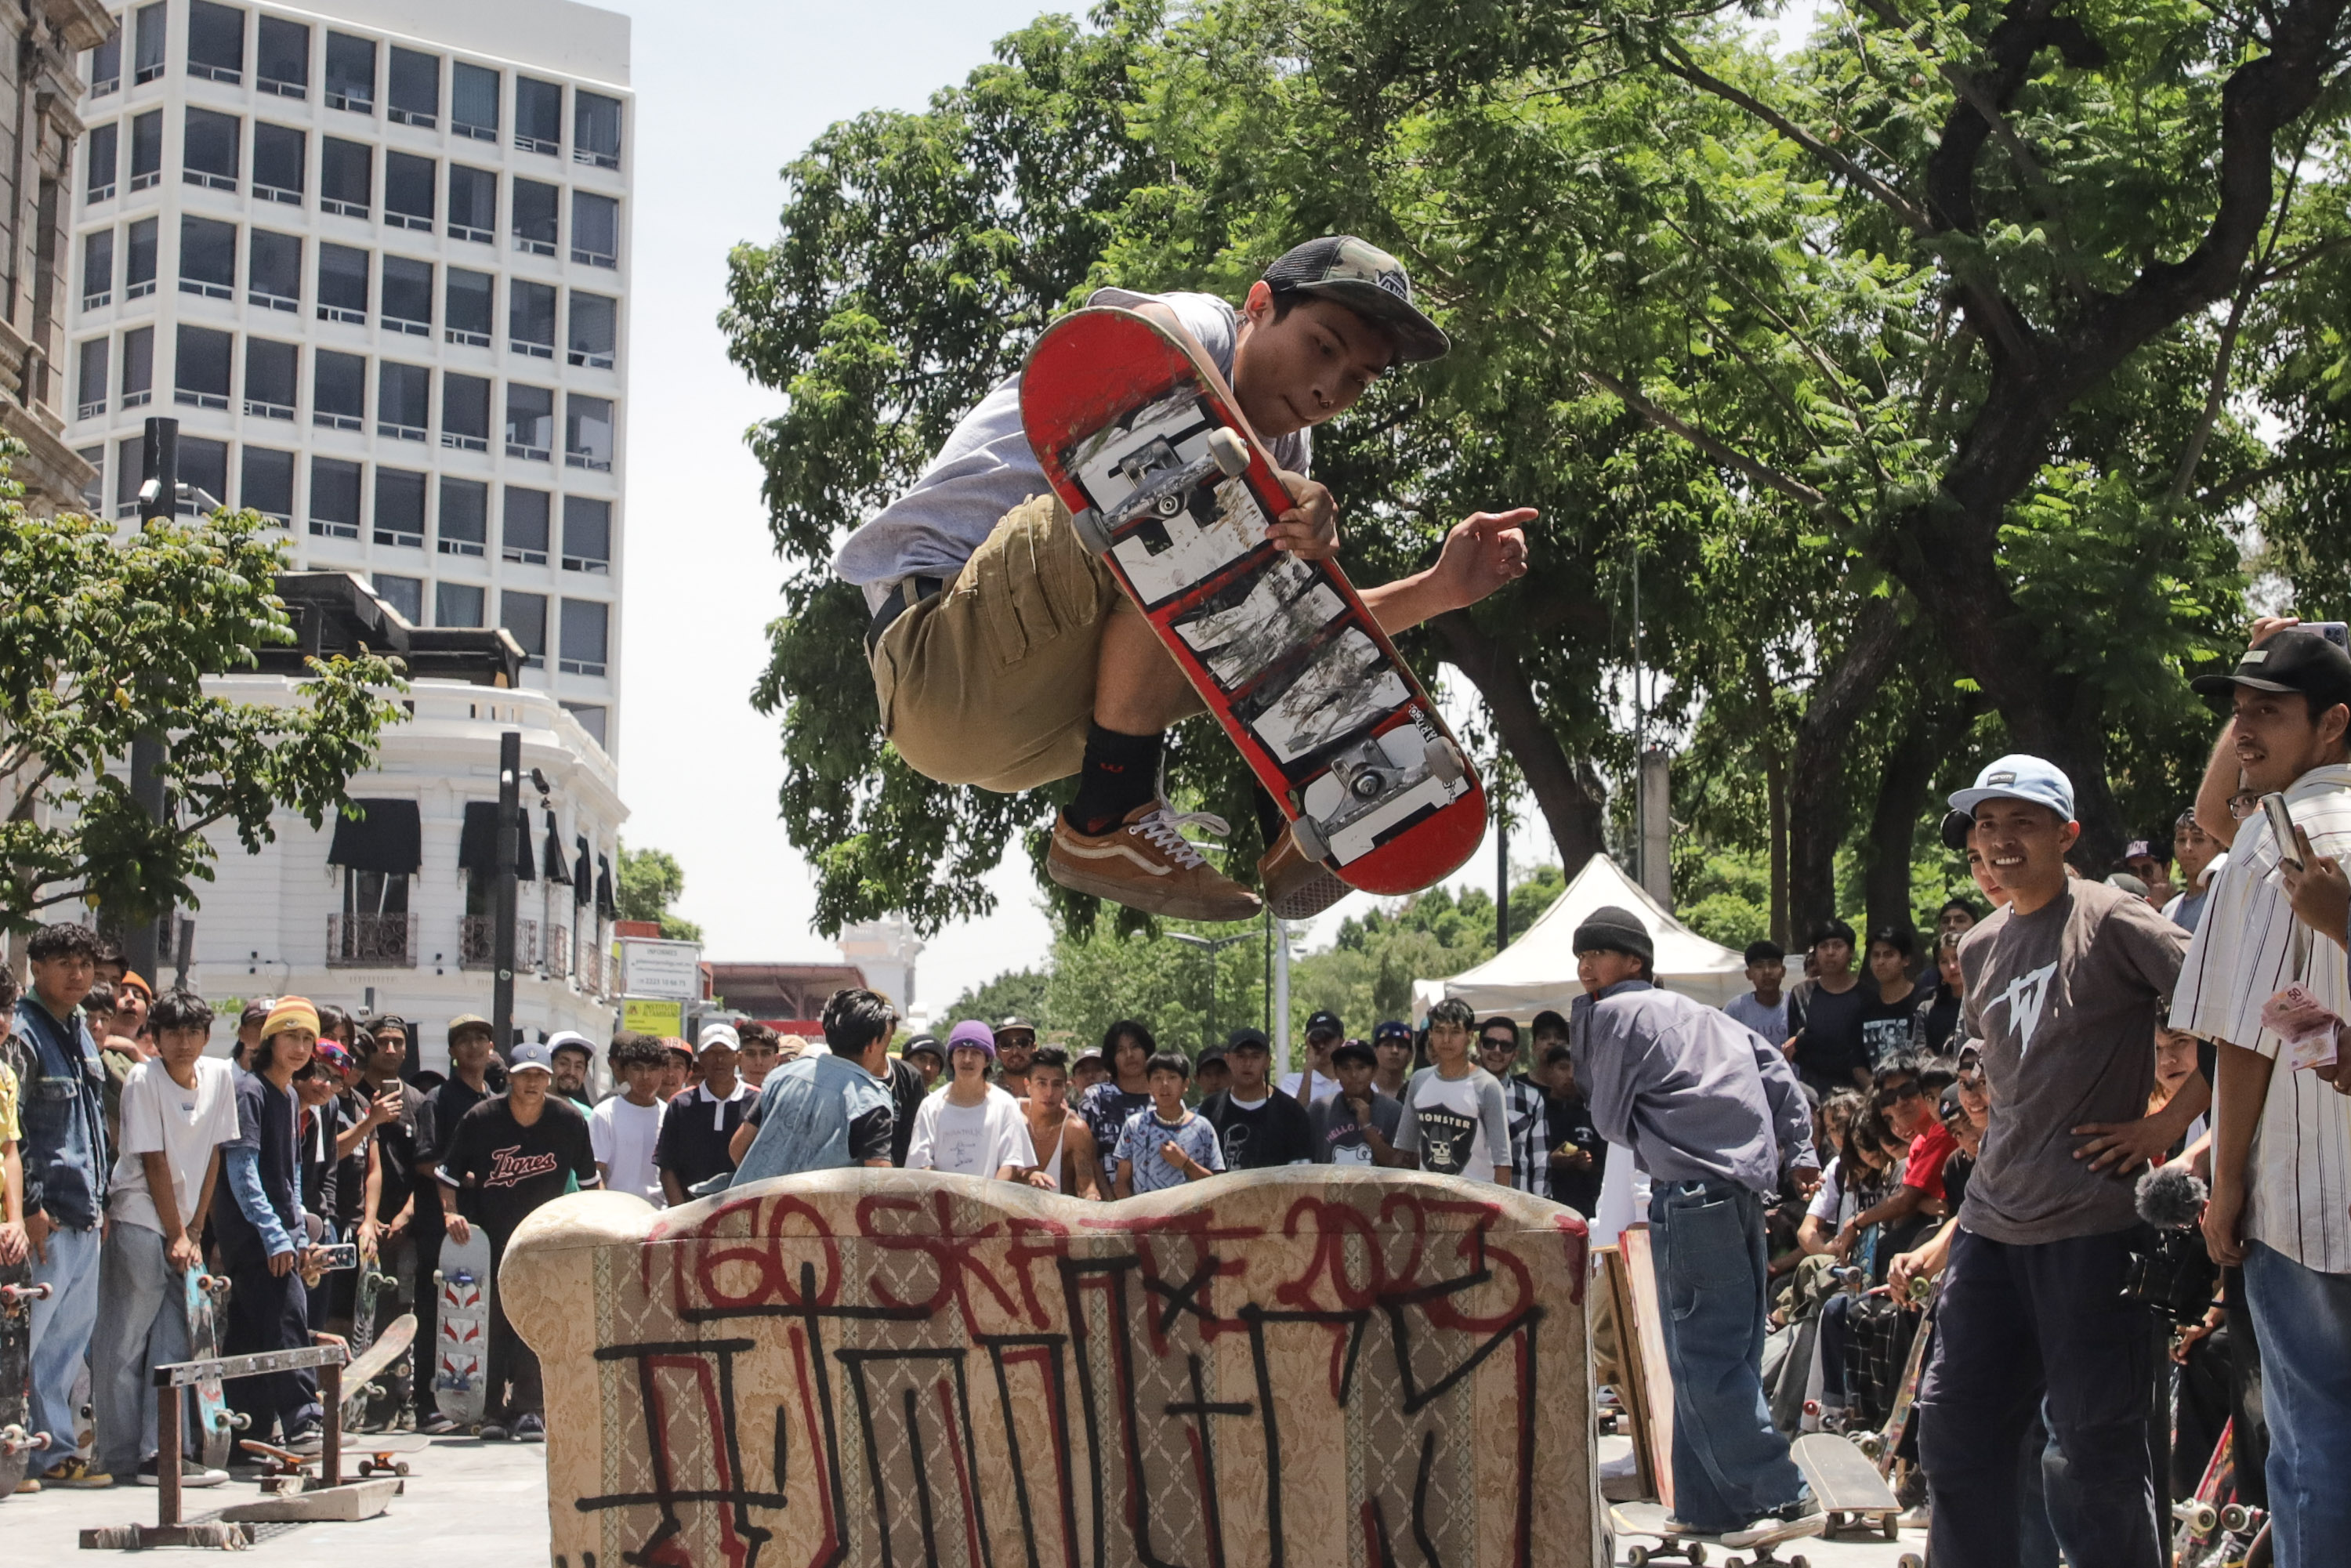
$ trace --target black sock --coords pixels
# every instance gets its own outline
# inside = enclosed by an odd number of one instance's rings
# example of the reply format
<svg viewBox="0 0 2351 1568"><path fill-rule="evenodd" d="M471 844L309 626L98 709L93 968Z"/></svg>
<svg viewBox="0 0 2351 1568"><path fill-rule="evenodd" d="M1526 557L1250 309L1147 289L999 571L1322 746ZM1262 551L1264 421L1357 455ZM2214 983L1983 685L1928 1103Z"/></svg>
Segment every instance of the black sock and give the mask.
<svg viewBox="0 0 2351 1568"><path fill-rule="evenodd" d="M1079 789L1065 813L1070 824L1080 832L1092 835L1103 832L1155 796L1164 735L1134 736L1116 732L1092 722L1085 747Z"/></svg>

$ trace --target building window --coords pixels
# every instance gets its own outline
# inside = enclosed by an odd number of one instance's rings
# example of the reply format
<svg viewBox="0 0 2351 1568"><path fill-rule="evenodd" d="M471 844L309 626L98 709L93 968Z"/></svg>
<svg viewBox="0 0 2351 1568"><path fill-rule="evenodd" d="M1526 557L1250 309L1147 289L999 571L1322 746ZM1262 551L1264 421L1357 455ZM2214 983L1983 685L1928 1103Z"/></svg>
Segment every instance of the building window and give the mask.
<svg viewBox="0 0 2351 1568"><path fill-rule="evenodd" d="M569 712L600 747L609 748L607 735L608 709L603 705L586 705L565 702L560 705Z"/></svg>
<svg viewBox="0 0 2351 1568"><path fill-rule="evenodd" d="M560 673L597 677L606 675L610 608L605 602L566 598L562 605Z"/></svg>
<svg viewBox="0 0 2351 1568"><path fill-rule="evenodd" d="M608 501L569 496L564 498L561 566L563 570L601 575L609 572L611 504Z"/></svg>
<svg viewBox="0 0 2351 1568"><path fill-rule="evenodd" d="M495 172L456 164L450 165L448 233L450 238L491 245L495 239L497 176Z"/></svg>
<svg viewBox="0 0 2351 1568"><path fill-rule="evenodd" d="M612 402L571 392L566 399L565 445L567 465L601 472L611 472L613 459Z"/></svg>
<svg viewBox="0 0 2351 1568"><path fill-rule="evenodd" d="M619 223L618 216L619 203L615 199L581 192L573 192L573 227L571 258L576 262L604 267L617 267Z"/></svg>
<svg viewBox="0 0 2351 1568"><path fill-rule="evenodd" d="M377 434L399 439L423 442L428 439L431 370L426 366L403 364L387 360L379 361Z"/></svg>
<svg viewBox="0 0 2351 1568"><path fill-rule="evenodd" d="M90 78L90 97L101 96L119 90L120 84L122 41L120 27L117 25L105 39L91 51Z"/></svg>
<svg viewBox="0 0 2351 1568"><path fill-rule="evenodd" d="M162 110L138 114L131 122L131 174L129 189L133 192L152 187L160 183L162 156L163 128Z"/></svg>
<svg viewBox="0 0 2351 1568"><path fill-rule="evenodd" d="M77 455L95 470L92 479L85 486L80 497L85 512L91 517L101 516L105 500L104 470L105 447L101 444L77 450Z"/></svg>
<svg viewBox="0 0 2351 1568"><path fill-rule="evenodd" d="M322 319L364 325L369 301L371 252L323 242L319 248L318 317Z"/></svg>
<svg viewBox="0 0 2351 1568"><path fill-rule="evenodd" d="M448 269L444 303L447 341L486 348L490 346L493 326L495 278L492 275L453 267Z"/></svg>
<svg viewBox="0 0 2351 1568"><path fill-rule="evenodd" d="M307 133L299 129L256 121L254 128L253 180L254 195L260 199L300 205L307 187Z"/></svg>
<svg viewBox="0 0 2351 1568"><path fill-rule="evenodd" d="M508 383L505 439L507 455L535 461L550 461L553 434L553 393L549 389Z"/></svg>
<svg viewBox="0 0 2351 1568"><path fill-rule="evenodd" d="M516 94L517 120L514 145L520 150L558 156L561 131L563 89L559 84L517 76Z"/></svg>
<svg viewBox="0 0 2351 1568"><path fill-rule="evenodd" d="M245 14L242 10L201 0L192 0L188 26L188 72L191 77L240 84L244 67Z"/></svg>
<svg viewBox="0 0 2351 1568"><path fill-rule="evenodd" d="M210 409L227 410L231 381L232 336L228 332L183 324L178 326L175 361L175 399L178 403Z"/></svg>
<svg viewBox="0 0 2351 1568"><path fill-rule="evenodd" d="M531 254L554 256L559 242L559 206L560 192L558 186L517 177L513 183L512 209L512 232L515 249Z"/></svg>
<svg viewBox="0 0 2351 1568"><path fill-rule="evenodd" d="M257 21L256 84L261 90L299 99L307 99L309 60L309 28L307 25L263 14Z"/></svg>
<svg viewBox="0 0 2351 1568"><path fill-rule="evenodd" d="M282 526L290 526L294 507L295 453L261 447L247 444L242 448L240 506L260 513Z"/></svg>
<svg viewBox="0 0 2351 1568"><path fill-rule="evenodd" d="M431 129L436 127L439 111L439 57L393 46L390 49L387 118L393 121Z"/></svg>
<svg viewBox="0 0 2351 1568"><path fill-rule="evenodd" d="M235 117L191 107L185 112L183 130L183 182L203 187L235 192L237 188L240 164L241 120Z"/></svg>
<svg viewBox="0 0 2351 1568"><path fill-rule="evenodd" d="M124 333L122 342L122 387L121 408L125 410L148 405L152 400L153 328L139 327Z"/></svg>
<svg viewBox="0 0 2351 1568"><path fill-rule="evenodd" d="M437 528L438 551L443 554L476 558L485 557L487 539L488 486L482 482L444 476L440 479ZM454 623L444 617L441 623L479 625L477 602L475 620Z"/></svg>
<svg viewBox="0 0 2351 1568"><path fill-rule="evenodd" d="M546 565L549 543L550 497L549 493L508 486L504 488L501 529L502 556L505 560L528 565Z"/></svg>
<svg viewBox="0 0 2351 1568"><path fill-rule="evenodd" d="M568 359L570 365L609 369L615 364L617 325L617 300L574 289L569 295Z"/></svg>
<svg viewBox="0 0 2351 1568"><path fill-rule="evenodd" d="M544 667L547 646L547 596L507 590L500 592L500 625L513 635L524 653L526 666L533 668Z"/></svg>
<svg viewBox="0 0 2351 1568"><path fill-rule="evenodd" d="M115 231L110 227L89 233L84 238L82 308L88 311L110 303L113 286Z"/></svg>
<svg viewBox="0 0 2351 1568"><path fill-rule="evenodd" d="M452 129L459 135L494 142L497 141L500 122L501 75L497 70L457 60L452 64Z"/></svg>
<svg viewBox="0 0 2351 1568"><path fill-rule="evenodd" d="M156 286L159 256L159 220L153 216L134 221L129 225L126 256L125 301L154 294Z"/></svg>
<svg viewBox="0 0 2351 1568"><path fill-rule="evenodd" d="M225 442L183 434L178 440L177 479L193 492L189 497L180 502L179 510L185 515L207 515L224 507L228 491L228 448Z"/></svg>
<svg viewBox="0 0 2351 1568"><path fill-rule="evenodd" d="M575 92L574 133L574 162L609 169L619 169L622 141L622 102L616 99L579 89Z"/></svg>
<svg viewBox="0 0 2351 1568"><path fill-rule="evenodd" d="M364 357L319 349L314 352L313 423L317 425L332 429L364 431L365 425L366 361Z"/></svg>
<svg viewBox="0 0 2351 1568"><path fill-rule="evenodd" d="M134 517L138 510L137 494L142 483L142 444L141 437L131 437L116 443L115 515L119 517Z"/></svg>
<svg viewBox="0 0 2351 1568"><path fill-rule="evenodd" d="M301 289L303 238L257 228L250 232L248 253L248 297L251 303L274 309L298 312Z"/></svg>
<svg viewBox="0 0 2351 1568"><path fill-rule="evenodd" d="M237 230L235 225L191 215L183 215L180 267L180 290L213 298L234 299Z"/></svg>
<svg viewBox="0 0 2351 1568"><path fill-rule="evenodd" d="M479 628L484 622L486 591L479 586L442 581L435 586L435 624L444 627Z"/></svg>
<svg viewBox="0 0 2351 1568"><path fill-rule="evenodd" d="M134 14L133 85L161 78L165 71L167 41L167 5L159 0L154 4L141 6Z"/></svg>
<svg viewBox="0 0 2351 1568"><path fill-rule="evenodd" d="M245 413L250 416L293 421L298 394L298 344L249 337L246 340Z"/></svg>
<svg viewBox="0 0 2351 1568"><path fill-rule="evenodd" d="M105 413L109 396L110 341L103 336L82 341L78 350L77 418L93 418Z"/></svg>
<svg viewBox="0 0 2351 1568"><path fill-rule="evenodd" d="M423 583L421 579L384 573L371 573L371 584L377 596L413 625L423 625Z"/></svg>
<svg viewBox="0 0 2351 1568"><path fill-rule="evenodd" d="M385 169L385 221L388 226L432 232L436 203L437 166L434 159L387 151Z"/></svg>
<svg viewBox="0 0 2351 1568"><path fill-rule="evenodd" d="M398 548L423 549L427 477L423 473L378 466L375 472L375 517L373 533L374 543Z"/></svg>
<svg viewBox="0 0 2351 1568"><path fill-rule="evenodd" d="M373 41L329 30L326 40L325 102L329 108L371 115L375 100L376 47Z"/></svg>
<svg viewBox="0 0 2351 1568"><path fill-rule="evenodd" d="M93 127L88 135L85 193L87 202L94 203L109 199L115 194L120 159L118 121Z"/></svg>
<svg viewBox="0 0 2351 1568"><path fill-rule="evenodd" d="M361 465L357 462L314 456L310 464L309 530L313 535L357 540L360 513Z"/></svg>
<svg viewBox="0 0 2351 1568"><path fill-rule="evenodd" d="M382 258L380 310L384 329L429 338L432 329L432 306L434 291L434 264L409 257L387 255Z"/></svg>
<svg viewBox="0 0 2351 1568"><path fill-rule="evenodd" d="M490 430L491 384L487 379L444 371L443 375L442 445L448 448L486 453Z"/></svg>
<svg viewBox="0 0 2351 1568"><path fill-rule="evenodd" d="M555 353L557 292L553 286L517 279L508 281L510 351L534 358L552 359Z"/></svg>
<svg viewBox="0 0 2351 1568"><path fill-rule="evenodd" d="M371 215L372 204L372 150L367 144L326 136L322 140L321 175L321 211L365 219Z"/></svg>

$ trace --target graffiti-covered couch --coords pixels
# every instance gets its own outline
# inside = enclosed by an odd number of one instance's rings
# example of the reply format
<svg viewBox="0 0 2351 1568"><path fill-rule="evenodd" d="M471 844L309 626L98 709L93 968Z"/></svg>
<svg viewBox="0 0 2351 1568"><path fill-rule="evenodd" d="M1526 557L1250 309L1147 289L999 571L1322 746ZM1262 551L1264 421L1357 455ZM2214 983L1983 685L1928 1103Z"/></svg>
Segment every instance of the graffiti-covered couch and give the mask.
<svg viewBox="0 0 2351 1568"><path fill-rule="evenodd" d="M664 1212L622 1194L576 1194L533 1215L507 1250L498 1283L515 1323L544 1362L556 1568L621 1568L625 1562L705 1568L1379 1568L1403 1563L1456 1568L1583 1568L1599 1537L1591 1440L1583 1224L1570 1210L1501 1188L1409 1173L1299 1167L1238 1175L1106 1206L968 1177L861 1168L773 1181Z"/></svg>

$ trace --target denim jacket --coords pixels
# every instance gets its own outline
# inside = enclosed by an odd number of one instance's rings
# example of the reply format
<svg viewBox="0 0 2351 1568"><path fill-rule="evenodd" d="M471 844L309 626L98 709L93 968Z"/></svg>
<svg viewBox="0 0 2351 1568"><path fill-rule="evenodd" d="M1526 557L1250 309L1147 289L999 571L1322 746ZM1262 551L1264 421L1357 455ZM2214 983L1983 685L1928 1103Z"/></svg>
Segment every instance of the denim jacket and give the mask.
<svg viewBox="0 0 2351 1568"><path fill-rule="evenodd" d="M17 1001L14 1027L25 1048L19 1057L26 1065L20 1089L21 1146L26 1213L39 1208L58 1228L83 1230L97 1225L105 1207L107 1176L111 1164L104 1125L103 1073L95 1044L78 1009L66 1020L57 1019L30 990Z"/></svg>

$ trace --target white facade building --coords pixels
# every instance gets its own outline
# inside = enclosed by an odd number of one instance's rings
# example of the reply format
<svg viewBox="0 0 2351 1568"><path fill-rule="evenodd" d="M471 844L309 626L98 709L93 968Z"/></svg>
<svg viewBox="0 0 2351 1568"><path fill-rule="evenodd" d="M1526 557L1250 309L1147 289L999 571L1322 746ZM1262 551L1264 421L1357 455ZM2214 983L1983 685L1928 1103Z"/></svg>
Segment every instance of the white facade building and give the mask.
<svg viewBox="0 0 2351 1568"><path fill-rule="evenodd" d="M569 709L593 748L611 749L617 729L632 110L627 18L563 0L324 0L315 6L154 0L115 8L120 31L84 58L83 135L71 184L67 444L102 472L88 500L134 517L143 419L167 413L182 421L179 478L284 525L298 568L357 572L416 626L507 628L528 657L522 685Z"/></svg>
<svg viewBox="0 0 2351 1568"><path fill-rule="evenodd" d="M907 1019L927 1018L927 1009L916 1002L914 965L925 946L903 915L843 926L837 942L844 960L862 969L866 987L890 998Z"/></svg>

